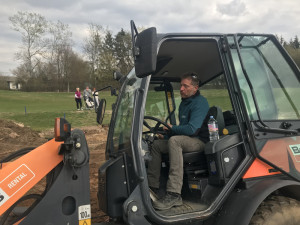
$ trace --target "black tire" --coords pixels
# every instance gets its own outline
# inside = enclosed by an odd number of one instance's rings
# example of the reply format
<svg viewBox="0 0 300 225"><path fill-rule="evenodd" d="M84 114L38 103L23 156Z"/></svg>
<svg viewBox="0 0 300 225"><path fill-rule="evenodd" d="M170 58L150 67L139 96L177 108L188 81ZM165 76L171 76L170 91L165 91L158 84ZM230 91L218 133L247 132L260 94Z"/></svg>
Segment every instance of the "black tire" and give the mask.
<svg viewBox="0 0 300 225"><path fill-rule="evenodd" d="M249 225L300 225L300 202L294 199L282 196L271 196L264 200L261 204L256 211L251 220Z"/></svg>
<svg viewBox="0 0 300 225"><path fill-rule="evenodd" d="M104 118L106 106L106 101L105 99L101 99L99 102L99 105L97 109L97 117L96 119L97 123L102 124Z"/></svg>

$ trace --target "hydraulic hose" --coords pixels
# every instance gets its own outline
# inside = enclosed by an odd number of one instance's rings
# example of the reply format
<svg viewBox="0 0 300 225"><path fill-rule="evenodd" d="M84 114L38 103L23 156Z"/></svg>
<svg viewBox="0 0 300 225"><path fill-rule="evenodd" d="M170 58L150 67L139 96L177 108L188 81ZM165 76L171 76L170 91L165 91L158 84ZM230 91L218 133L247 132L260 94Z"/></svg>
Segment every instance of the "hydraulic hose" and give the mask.
<svg viewBox="0 0 300 225"><path fill-rule="evenodd" d="M0 162L1 163L5 163L10 161L15 158L23 155L26 154L36 148L37 147L25 147L27 148L23 148L7 156L3 159Z"/></svg>

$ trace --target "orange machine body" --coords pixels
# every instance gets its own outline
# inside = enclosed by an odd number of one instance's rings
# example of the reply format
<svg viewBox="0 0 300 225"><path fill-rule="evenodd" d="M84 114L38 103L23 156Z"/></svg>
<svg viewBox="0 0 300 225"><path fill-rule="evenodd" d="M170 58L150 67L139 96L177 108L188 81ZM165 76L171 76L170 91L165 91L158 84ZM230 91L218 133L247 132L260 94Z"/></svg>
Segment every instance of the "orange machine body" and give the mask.
<svg viewBox="0 0 300 225"><path fill-rule="evenodd" d="M274 171L274 168L267 164L256 158L243 177L243 179L258 177L267 176L278 174L279 174L282 172Z"/></svg>
<svg viewBox="0 0 300 225"><path fill-rule="evenodd" d="M62 142L56 142L53 138L52 140L38 147L27 154L6 165L0 169L0 216L11 206L44 177L63 160L63 156L58 154L60 146Z"/></svg>
<svg viewBox="0 0 300 225"><path fill-rule="evenodd" d="M300 173L300 153L295 153L292 149L293 146L299 145L300 141L299 135L294 137L287 137L278 139L268 140L264 146L259 154L262 157L288 173L291 173L291 164L296 170L294 171ZM258 159L255 159L254 161L247 171L243 177L244 179L272 175L281 173L274 169L274 168Z"/></svg>

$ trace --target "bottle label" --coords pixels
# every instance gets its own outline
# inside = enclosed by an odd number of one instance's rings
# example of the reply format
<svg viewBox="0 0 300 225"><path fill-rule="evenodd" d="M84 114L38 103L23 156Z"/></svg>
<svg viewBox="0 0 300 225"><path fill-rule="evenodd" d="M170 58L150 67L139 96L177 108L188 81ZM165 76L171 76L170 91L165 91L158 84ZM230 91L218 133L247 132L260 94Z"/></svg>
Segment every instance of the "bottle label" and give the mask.
<svg viewBox="0 0 300 225"><path fill-rule="evenodd" d="M213 132L218 131L218 127L215 126L215 124L208 124L208 128L209 132Z"/></svg>

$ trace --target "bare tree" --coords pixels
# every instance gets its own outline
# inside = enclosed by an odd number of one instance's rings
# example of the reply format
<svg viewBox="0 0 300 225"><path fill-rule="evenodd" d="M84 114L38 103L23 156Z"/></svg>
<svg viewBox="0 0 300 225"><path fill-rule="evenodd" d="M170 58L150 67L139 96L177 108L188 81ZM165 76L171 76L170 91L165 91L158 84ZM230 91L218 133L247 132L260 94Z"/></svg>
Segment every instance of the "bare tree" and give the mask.
<svg viewBox="0 0 300 225"><path fill-rule="evenodd" d="M16 55L18 60L21 60L26 69L25 70L29 77L34 77L34 70L39 61L41 60L46 46L46 44L43 38L47 28L47 23L46 19L42 16L36 13L26 12L19 12L18 13L8 18L10 19L12 25L12 29L19 32L22 36L22 44L21 49Z"/></svg>
<svg viewBox="0 0 300 225"><path fill-rule="evenodd" d="M91 70L90 74L89 83L91 83L93 79L95 83L97 78L101 77L100 70L101 61L102 43L103 28L99 25L91 23L90 25L89 23L89 36L85 39L85 43L83 47L83 50L89 61Z"/></svg>
<svg viewBox="0 0 300 225"><path fill-rule="evenodd" d="M69 31L69 27L67 24L63 24L63 23L59 21L56 23L51 23L49 27L50 38L48 39L49 59L49 63L51 63L56 69L56 79L58 83L57 86L61 88L62 90L63 80L67 80L68 86L68 93L69 91L69 81L68 83L69 75L69 71L70 69L68 65L68 60L70 52L72 49L73 42L71 38L73 34Z"/></svg>

